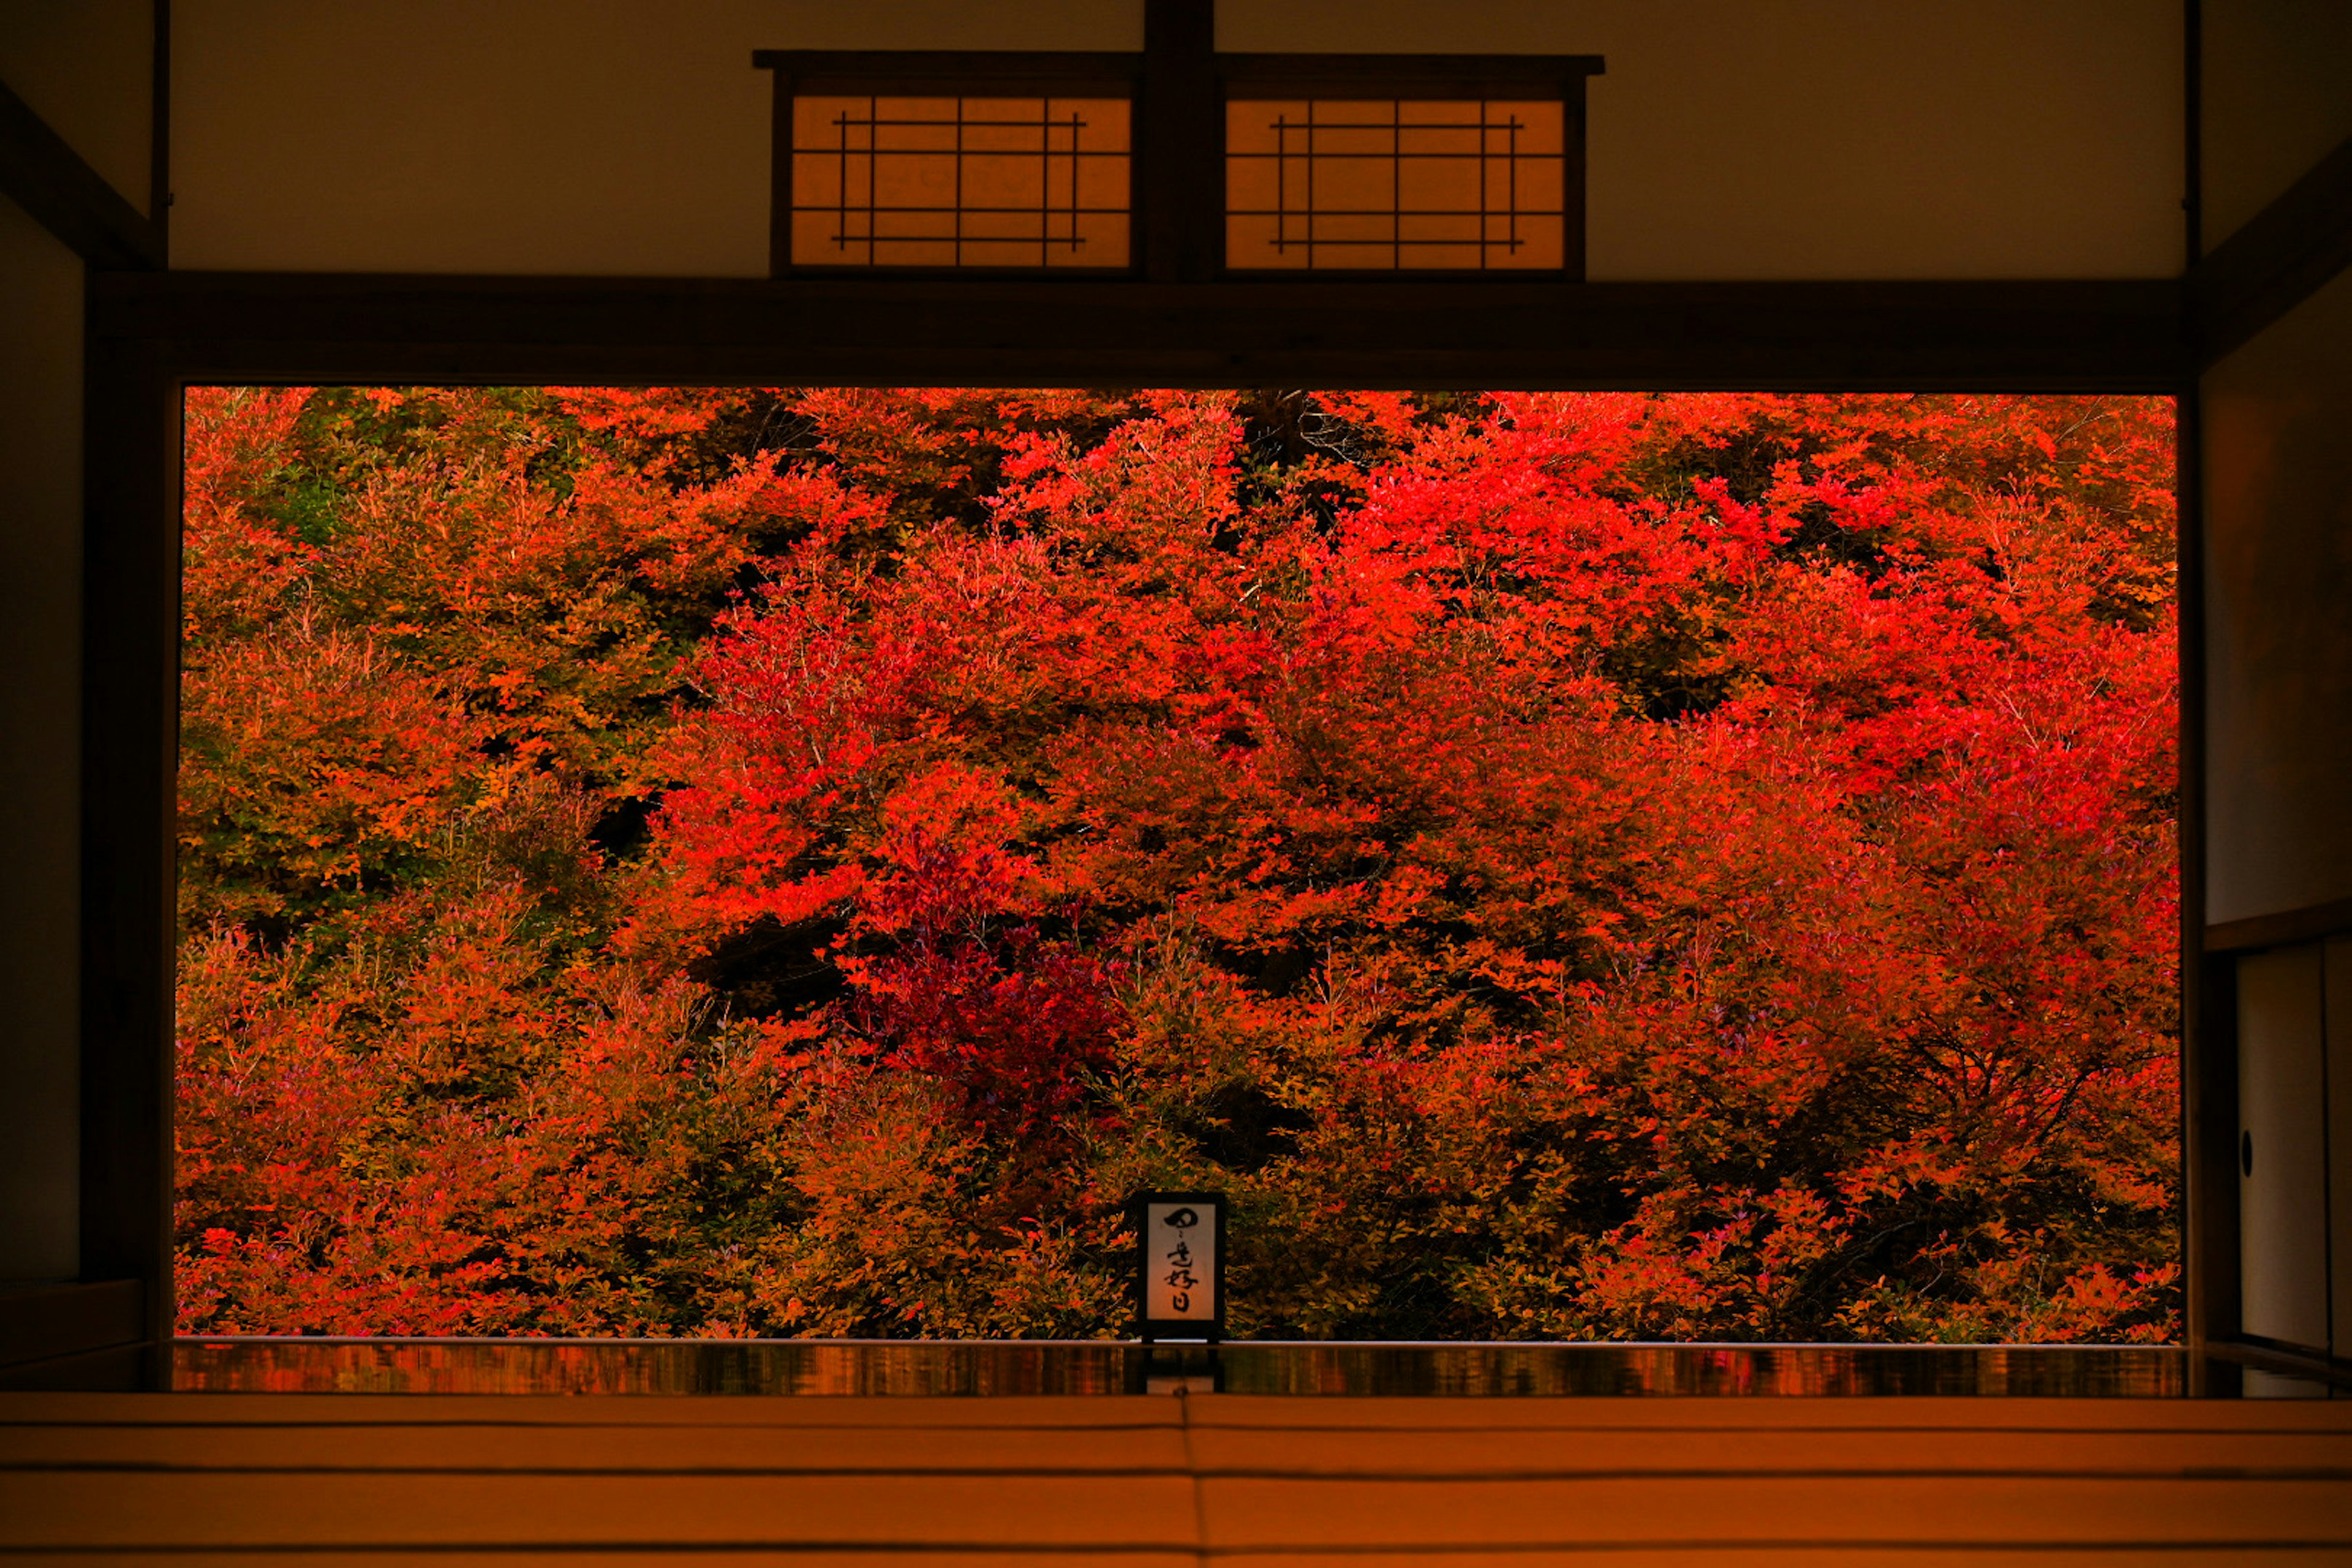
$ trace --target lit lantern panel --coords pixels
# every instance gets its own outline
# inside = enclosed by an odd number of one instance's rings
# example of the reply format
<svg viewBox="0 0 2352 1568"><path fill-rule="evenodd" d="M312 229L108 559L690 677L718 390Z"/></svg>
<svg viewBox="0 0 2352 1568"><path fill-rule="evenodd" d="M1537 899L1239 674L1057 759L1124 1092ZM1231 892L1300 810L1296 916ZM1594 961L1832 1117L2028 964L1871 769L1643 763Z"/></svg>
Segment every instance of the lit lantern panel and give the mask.
<svg viewBox="0 0 2352 1568"><path fill-rule="evenodd" d="M1129 103L1118 98L796 97L793 105L791 260L795 267L1073 268L1125 269L1130 259Z"/></svg>
<svg viewBox="0 0 2352 1568"><path fill-rule="evenodd" d="M1226 105L1226 265L1232 268L1555 270L1565 265L1565 113L1559 100L1232 100Z"/></svg>

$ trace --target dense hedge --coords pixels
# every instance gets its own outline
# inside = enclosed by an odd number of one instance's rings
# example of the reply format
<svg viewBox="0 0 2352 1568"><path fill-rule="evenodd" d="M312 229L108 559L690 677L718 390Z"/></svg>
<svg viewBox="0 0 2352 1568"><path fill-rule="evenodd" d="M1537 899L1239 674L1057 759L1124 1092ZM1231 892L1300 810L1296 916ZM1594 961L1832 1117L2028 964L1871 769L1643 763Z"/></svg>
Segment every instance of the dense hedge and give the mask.
<svg viewBox="0 0 2352 1568"><path fill-rule="evenodd" d="M1097 1336L1123 1327L1121 1201L1138 1186L1223 1187L1234 1194L1233 1323L1245 1336L1920 1340L2164 1339L2178 1331L2171 407L2141 399L1729 395L301 389L190 396L181 838L180 1320L189 1331Z"/></svg>

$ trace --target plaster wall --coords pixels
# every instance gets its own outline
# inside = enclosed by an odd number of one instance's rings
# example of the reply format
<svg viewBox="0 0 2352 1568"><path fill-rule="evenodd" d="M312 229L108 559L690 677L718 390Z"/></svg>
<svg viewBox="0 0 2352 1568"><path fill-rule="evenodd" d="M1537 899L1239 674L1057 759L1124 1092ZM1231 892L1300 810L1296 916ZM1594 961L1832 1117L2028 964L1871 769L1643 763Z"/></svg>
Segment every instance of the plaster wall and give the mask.
<svg viewBox="0 0 2352 1568"><path fill-rule="evenodd" d="M1223 0L1219 44L1229 49L1602 53L1609 71L1591 85L1590 275L1614 279L2149 277L2176 274L2182 258L2181 9L2168 0ZM1139 47L1142 8L1130 0L703 0L684 8L608 0L178 0L173 15L174 266L204 268L759 277L767 269L770 80L747 59L752 47Z"/></svg>
<svg viewBox="0 0 2352 1568"><path fill-rule="evenodd" d="M763 276L767 272L772 77L750 64L754 47L1139 49L1141 7L1126 0L698 0L692 5L648 5L627 0L180 0L173 12L173 267L194 268L667 276Z"/></svg>
<svg viewBox="0 0 2352 1568"><path fill-rule="evenodd" d="M2326 1142L2328 1184L2326 1200L2329 1231L2331 1347L2335 1354L2352 1361L2352 937L2328 940L2324 948L2324 1073L2327 1106Z"/></svg>
<svg viewBox="0 0 2352 1568"><path fill-rule="evenodd" d="M0 80L11 89L137 210L147 213L152 195L153 23L154 0L0 0Z"/></svg>
<svg viewBox="0 0 2352 1568"><path fill-rule="evenodd" d="M0 197L0 797L10 810L10 831L0 835L0 1279L68 1278L79 1271L78 921L82 263L18 207Z"/></svg>
<svg viewBox="0 0 2352 1568"><path fill-rule="evenodd" d="M2181 7L2168 0L1220 0L1220 47L1231 49L1602 53L1608 70L1589 89L1588 275L1622 280L2175 276L2184 257L2183 31Z"/></svg>
<svg viewBox="0 0 2352 1568"><path fill-rule="evenodd" d="M2202 129L2203 237L2207 249L2221 243L2301 176L2312 164L2352 135L2352 7L2338 0L2208 0L2202 8Z"/></svg>
<svg viewBox="0 0 2352 1568"><path fill-rule="evenodd" d="M2208 653L2208 919L2222 922L2352 898L2352 273L2344 274L2211 370L2204 378Z"/></svg>

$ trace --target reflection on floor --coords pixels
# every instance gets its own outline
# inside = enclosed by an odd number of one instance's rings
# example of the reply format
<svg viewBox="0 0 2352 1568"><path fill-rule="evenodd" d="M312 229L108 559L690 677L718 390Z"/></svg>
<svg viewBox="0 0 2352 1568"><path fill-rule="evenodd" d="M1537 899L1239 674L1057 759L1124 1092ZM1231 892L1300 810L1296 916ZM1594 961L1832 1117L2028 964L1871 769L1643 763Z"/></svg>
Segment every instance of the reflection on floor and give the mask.
<svg viewBox="0 0 2352 1568"><path fill-rule="evenodd" d="M814 1398L186 1394L0 1394L0 1552L14 1561L353 1562L428 1554L436 1564L769 1558L795 1564L1252 1563L2196 1563L2352 1560L2352 1401L1888 1397L1814 1399L1324 1397L1233 1394Z"/></svg>
<svg viewBox="0 0 2352 1568"><path fill-rule="evenodd" d="M173 1385L184 1390L251 1393L592 1394L905 1395L1119 1394L1175 1386L1257 1394L1546 1396L1581 1395L1839 1395L2163 1396L2183 1392L2186 1363L2177 1347L1767 1345L1743 1344L1233 1342L1215 1349L1103 1342L617 1341L222 1338L180 1342Z"/></svg>

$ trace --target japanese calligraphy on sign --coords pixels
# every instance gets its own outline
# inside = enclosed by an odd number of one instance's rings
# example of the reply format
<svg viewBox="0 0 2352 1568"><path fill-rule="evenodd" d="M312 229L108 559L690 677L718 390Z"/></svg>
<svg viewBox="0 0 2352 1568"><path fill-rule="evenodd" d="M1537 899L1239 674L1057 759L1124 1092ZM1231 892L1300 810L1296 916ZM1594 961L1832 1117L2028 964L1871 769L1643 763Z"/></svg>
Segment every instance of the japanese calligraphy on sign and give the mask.
<svg viewBox="0 0 2352 1568"><path fill-rule="evenodd" d="M1163 1332L1196 1324L1203 1337L1213 1337L1221 1320L1219 1253L1222 1227L1221 1199L1213 1194L1148 1194L1139 1200L1141 1315L1149 1330Z"/></svg>

